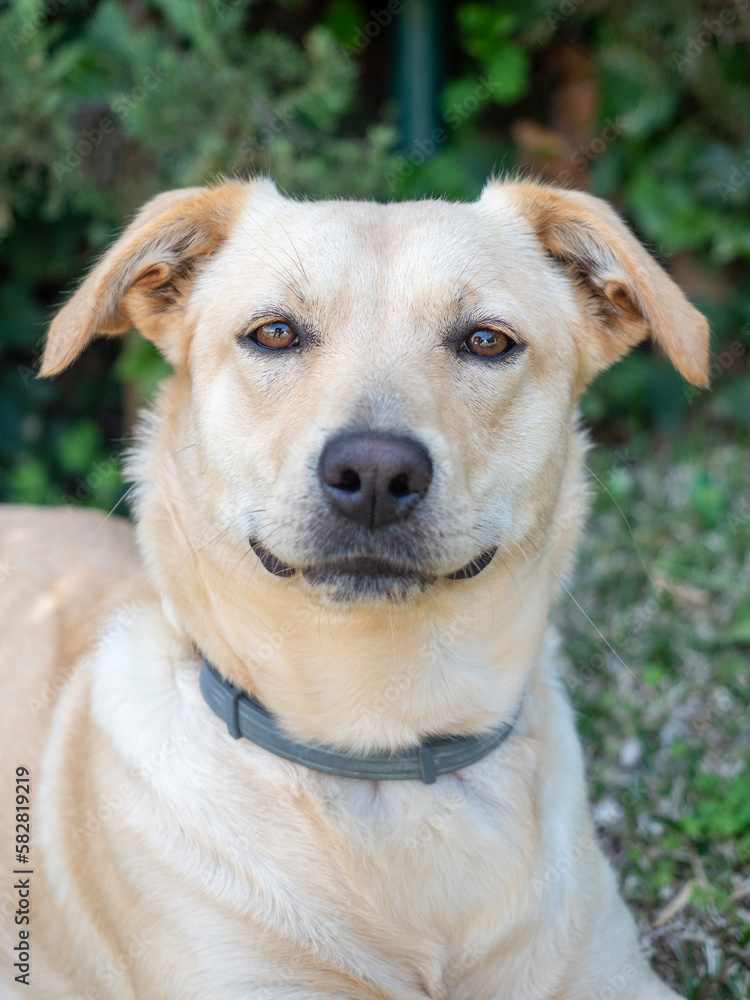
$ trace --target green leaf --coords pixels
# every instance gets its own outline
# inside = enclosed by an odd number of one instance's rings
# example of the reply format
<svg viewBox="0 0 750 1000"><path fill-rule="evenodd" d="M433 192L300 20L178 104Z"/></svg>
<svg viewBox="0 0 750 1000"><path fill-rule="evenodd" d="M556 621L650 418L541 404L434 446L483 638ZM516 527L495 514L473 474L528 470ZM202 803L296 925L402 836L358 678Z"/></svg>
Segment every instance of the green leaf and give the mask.
<svg viewBox="0 0 750 1000"><path fill-rule="evenodd" d="M487 61L485 82L491 94L491 99L500 104L509 104L521 97L527 91L529 72L529 59L525 50L515 43L508 41L501 44Z"/></svg>
<svg viewBox="0 0 750 1000"><path fill-rule="evenodd" d="M71 475L89 470L103 443L102 435L99 429L92 421L82 420L69 428L60 435L57 452L60 463L64 471Z"/></svg>

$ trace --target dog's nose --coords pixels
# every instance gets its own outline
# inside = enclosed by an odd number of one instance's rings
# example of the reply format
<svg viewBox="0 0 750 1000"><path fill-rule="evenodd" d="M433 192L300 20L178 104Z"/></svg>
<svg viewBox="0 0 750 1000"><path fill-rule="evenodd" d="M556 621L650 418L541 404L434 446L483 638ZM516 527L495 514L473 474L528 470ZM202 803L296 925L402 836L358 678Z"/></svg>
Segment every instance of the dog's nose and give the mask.
<svg viewBox="0 0 750 1000"><path fill-rule="evenodd" d="M320 457L318 472L323 488L333 504L344 516L369 529L376 529L393 523L403 518L424 499L431 483L433 472L431 459L426 449L416 440L387 433L345 433L328 441Z"/></svg>

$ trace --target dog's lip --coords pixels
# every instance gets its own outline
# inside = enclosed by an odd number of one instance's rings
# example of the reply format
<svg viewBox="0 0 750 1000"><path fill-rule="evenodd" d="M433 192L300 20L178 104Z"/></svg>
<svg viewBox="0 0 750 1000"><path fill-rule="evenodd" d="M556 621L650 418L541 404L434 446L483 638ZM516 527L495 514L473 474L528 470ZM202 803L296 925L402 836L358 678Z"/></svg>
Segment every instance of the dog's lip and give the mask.
<svg viewBox="0 0 750 1000"><path fill-rule="evenodd" d="M251 547L265 569L272 574L281 577L289 577L295 574L297 570L276 557L257 540L250 538L249 541Z"/></svg>
<svg viewBox="0 0 750 1000"><path fill-rule="evenodd" d="M351 557L322 562L311 566L303 567L301 571L305 578L314 582L317 578L344 575L363 577L432 580L435 574L426 574L415 567L406 567L390 560L382 558L360 555L356 555Z"/></svg>
<svg viewBox="0 0 750 1000"><path fill-rule="evenodd" d="M298 568L284 562L274 555L256 539L250 538L248 542L266 570L272 574L281 577L291 577L299 571L307 579L340 574L377 577L408 578L431 581L437 577L434 573L427 573L414 566L405 566L385 558L359 554ZM491 563L497 550L497 545L485 551L457 570L444 576L450 580L465 580L477 576Z"/></svg>
<svg viewBox="0 0 750 1000"><path fill-rule="evenodd" d="M455 580L463 580L473 578L483 571L492 561L497 551L498 546L494 546L479 555L455 572L446 575L446 579Z"/></svg>

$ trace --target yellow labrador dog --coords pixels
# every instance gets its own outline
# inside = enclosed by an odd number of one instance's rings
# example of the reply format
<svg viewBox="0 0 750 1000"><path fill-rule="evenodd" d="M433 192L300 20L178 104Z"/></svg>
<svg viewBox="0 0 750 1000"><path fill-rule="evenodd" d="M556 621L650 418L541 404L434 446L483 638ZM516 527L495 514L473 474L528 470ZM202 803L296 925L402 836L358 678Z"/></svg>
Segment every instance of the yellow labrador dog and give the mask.
<svg viewBox="0 0 750 1000"><path fill-rule="evenodd" d="M60 1000L654 1000L675 996L650 971L589 817L581 752L547 612L571 565L585 505L577 399L590 379L650 335L692 384L707 381L708 328L705 321L606 204L588 195L519 182L491 182L476 204L297 202L260 180L164 193L148 204L91 273L51 325L41 374L52 377L71 363L95 334L119 335L135 325L174 366L130 460L137 491L135 542L127 523L84 510L8 509L2 517L3 600L3 857L19 857L2 905L4 995ZM31 799L29 837L10 804L24 812Z"/></svg>

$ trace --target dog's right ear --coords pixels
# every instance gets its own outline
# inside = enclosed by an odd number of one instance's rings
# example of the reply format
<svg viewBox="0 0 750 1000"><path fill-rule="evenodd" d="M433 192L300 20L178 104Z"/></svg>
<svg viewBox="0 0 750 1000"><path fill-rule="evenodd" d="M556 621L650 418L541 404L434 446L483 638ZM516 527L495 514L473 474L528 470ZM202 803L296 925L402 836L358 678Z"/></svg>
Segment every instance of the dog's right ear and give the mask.
<svg viewBox="0 0 750 1000"><path fill-rule="evenodd" d="M187 335L177 320L200 264L226 240L241 212L251 190L255 185L270 189L278 196L275 188L268 180L254 183L228 182L212 188L194 188L172 191L157 196L144 206L116 243L107 251L72 297L56 316L49 329L40 372L41 377L56 375L71 363L96 334L117 335L135 327L156 344L173 366L183 364L187 355Z"/></svg>

